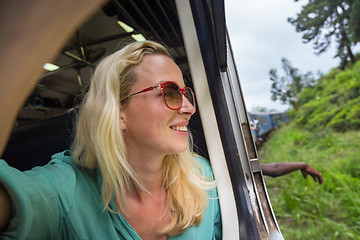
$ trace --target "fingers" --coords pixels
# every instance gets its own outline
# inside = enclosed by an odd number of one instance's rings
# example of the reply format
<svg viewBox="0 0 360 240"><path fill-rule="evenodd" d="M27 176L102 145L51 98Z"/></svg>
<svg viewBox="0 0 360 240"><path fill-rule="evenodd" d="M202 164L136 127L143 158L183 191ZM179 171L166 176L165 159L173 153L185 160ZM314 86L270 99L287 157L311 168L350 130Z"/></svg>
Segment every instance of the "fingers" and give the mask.
<svg viewBox="0 0 360 240"><path fill-rule="evenodd" d="M323 177L321 173L319 173L318 178L319 185L320 184L324 183L323 182Z"/></svg>
<svg viewBox="0 0 360 240"><path fill-rule="evenodd" d="M307 177L308 172L305 170L301 169L301 172L305 180Z"/></svg>
<svg viewBox="0 0 360 240"><path fill-rule="evenodd" d="M321 184L323 183L323 178L321 173L316 173L318 174L311 174L311 175L315 182L319 182L317 183Z"/></svg>
<svg viewBox="0 0 360 240"><path fill-rule="evenodd" d="M312 171L305 170L301 170L301 172L304 178L306 179L308 174L309 175L313 178L314 181L320 183L318 184L322 184L324 180L323 181L323 177L322 174L318 172L314 169L309 169Z"/></svg>

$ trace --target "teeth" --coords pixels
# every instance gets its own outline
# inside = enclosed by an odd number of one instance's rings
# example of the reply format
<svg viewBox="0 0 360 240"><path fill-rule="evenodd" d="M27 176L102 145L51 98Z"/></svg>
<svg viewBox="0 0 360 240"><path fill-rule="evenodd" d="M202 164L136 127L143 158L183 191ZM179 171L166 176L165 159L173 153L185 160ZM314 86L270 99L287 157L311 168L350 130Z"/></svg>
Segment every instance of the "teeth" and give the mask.
<svg viewBox="0 0 360 240"><path fill-rule="evenodd" d="M171 127L173 130L186 132L187 130L187 126L175 126Z"/></svg>

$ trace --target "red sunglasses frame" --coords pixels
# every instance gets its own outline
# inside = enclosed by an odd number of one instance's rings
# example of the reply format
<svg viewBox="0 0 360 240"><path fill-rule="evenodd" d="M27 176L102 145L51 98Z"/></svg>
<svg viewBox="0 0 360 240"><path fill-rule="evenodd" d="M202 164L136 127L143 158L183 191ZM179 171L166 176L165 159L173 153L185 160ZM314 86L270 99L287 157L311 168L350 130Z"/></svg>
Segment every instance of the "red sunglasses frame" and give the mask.
<svg viewBox="0 0 360 240"><path fill-rule="evenodd" d="M155 89L160 88L162 89L162 93L164 101L167 107L172 110L178 110L182 107L183 103L183 95L186 95L186 89L189 89L192 95L193 100L193 104L190 102L186 96L185 97L190 103L195 108L196 108L195 97L195 95L193 91L190 87L180 88L178 84L172 81L166 81L162 83L161 83L158 85L149 87L139 91L131 94L127 96L122 100L124 100L127 98L138 94L147 92ZM180 107L176 108L173 108L169 106L166 100L165 95L165 91L164 87L166 83L171 83L176 85L177 86L181 93L180 95L181 99L181 103Z"/></svg>

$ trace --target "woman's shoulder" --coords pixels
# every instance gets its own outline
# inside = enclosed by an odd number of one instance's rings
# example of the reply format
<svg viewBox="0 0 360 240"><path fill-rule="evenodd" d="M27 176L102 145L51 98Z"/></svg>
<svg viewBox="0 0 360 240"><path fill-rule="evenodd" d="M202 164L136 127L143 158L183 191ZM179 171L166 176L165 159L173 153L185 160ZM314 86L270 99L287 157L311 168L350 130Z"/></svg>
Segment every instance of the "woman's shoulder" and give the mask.
<svg viewBox="0 0 360 240"><path fill-rule="evenodd" d="M91 175L89 170L77 165L72 156L70 150L62 151L51 156L49 163L43 166L39 166L34 168L29 171L24 172L25 176L32 179L42 185L47 185L51 186L57 191L61 192L66 191L73 194L76 185L82 185L86 183L92 175Z"/></svg>
<svg viewBox="0 0 360 240"><path fill-rule="evenodd" d="M73 158L72 154L70 150L65 150L65 151L57 153L51 156L51 160L50 161L45 167L53 168L56 167L65 168L76 173L77 174L90 174L91 170L85 167L83 167L77 164Z"/></svg>
<svg viewBox="0 0 360 240"><path fill-rule="evenodd" d="M24 171L25 175L30 176L37 176L41 175L43 177L50 177L57 180L54 182L60 181L61 183L61 180L66 181L66 179L74 179L75 177L75 173L74 168L76 168L76 164L73 160L69 151L62 151L64 152L57 153L53 155L52 155L50 160L47 164L43 166L39 166L35 167L28 171Z"/></svg>
<svg viewBox="0 0 360 240"><path fill-rule="evenodd" d="M49 163L50 165L62 163L77 167L76 163L75 163L70 151L71 150L65 150L65 151L57 153L51 156L51 161Z"/></svg>
<svg viewBox="0 0 360 240"><path fill-rule="evenodd" d="M75 176L76 180L76 182L80 183L83 181L87 182L88 180L93 179L91 180L97 182L97 176L98 178L97 169L90 169L81 166L76 163L72 156L71 151L67 150L66 151L60 152L53 155L52 154L51 160L45 168L50 168L53 173L57 169L61 170L62 175L66 172L68 172Z"/></svg>

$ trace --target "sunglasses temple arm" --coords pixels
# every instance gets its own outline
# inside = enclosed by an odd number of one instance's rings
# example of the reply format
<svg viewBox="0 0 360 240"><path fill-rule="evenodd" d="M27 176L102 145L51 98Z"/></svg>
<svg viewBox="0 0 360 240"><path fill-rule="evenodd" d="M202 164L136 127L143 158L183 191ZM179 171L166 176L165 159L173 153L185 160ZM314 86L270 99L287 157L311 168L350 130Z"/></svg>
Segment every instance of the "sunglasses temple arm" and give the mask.
<svg viewBox="0 0 360 240"><path fill-rule="evenodd" d="M132 93L134 94L129 95L129 97L135 95L149 91L155 89L157 86L154 87L154 86L150 87L149 87L138 92Z"/></svg>

